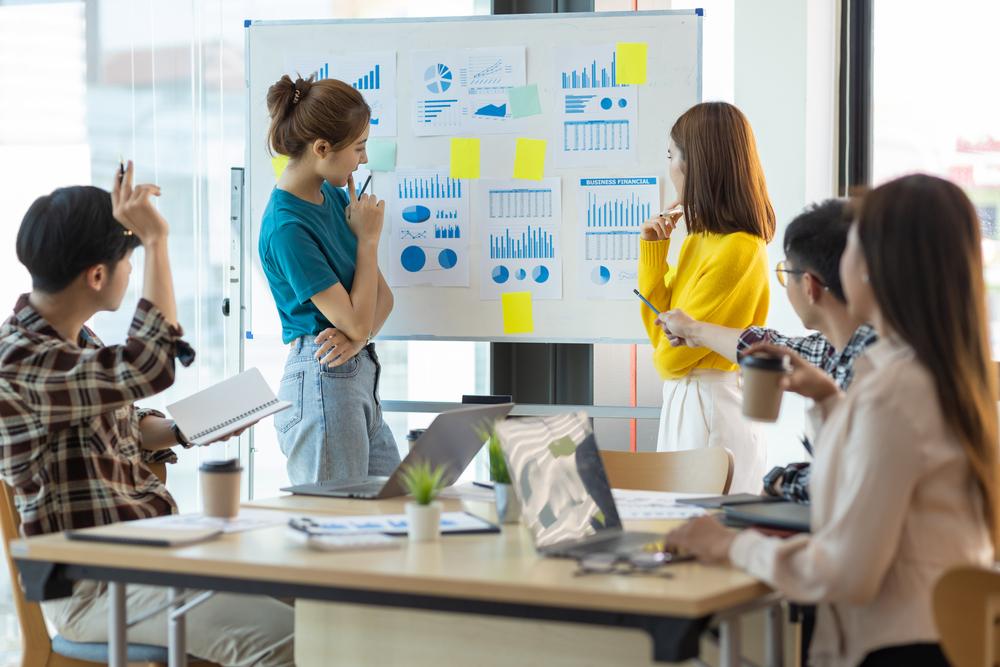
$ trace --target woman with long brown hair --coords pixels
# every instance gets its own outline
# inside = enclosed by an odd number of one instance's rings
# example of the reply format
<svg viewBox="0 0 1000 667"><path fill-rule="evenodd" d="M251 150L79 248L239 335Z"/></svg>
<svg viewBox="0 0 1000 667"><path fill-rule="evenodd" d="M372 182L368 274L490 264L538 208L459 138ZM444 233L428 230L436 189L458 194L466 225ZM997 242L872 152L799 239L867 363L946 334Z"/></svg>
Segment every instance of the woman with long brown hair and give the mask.
<svg viewBox="0 0 1000 667"><path fill-rule="evenodd" d="M377 249L384 218L384 203L371 195L357 195L352 173L367 161L366 148L371 111L359 92L340 80L293 79L286 75L269 88L267 98L271 124L268 138L270 149L291 159L271 195L262 219L258 246L261 263L280 316L283 342L290 347L278 395L294 405L274 417L279 444L287 458L287 473L293 484L355 480L390 474L400 462L398 448L383 417L378 395L379 363L372 340L393 308L393 296L377 265Z"/></svg>
<svg viewBox="0 0 1000 667"><path fill-rule="evenodd" d="M642 225L638 279L639 289L661 311L679 309L698 320L740 330L765 324L769 301L766 245L774 236L775 220L750 123L737 108L722 101L693 106L676 121L670 133L669 174L678 196L678 205L666 214L653 217ZM672 334L665 321L643 305L641 315L654 351L654 365L664 381L657 451L669 451L710 446L725 446L734 452L735 467L731 491L759 492L766 463L764 444L754 425L741 417L741 396L736 365L707 348L689 347L682 338ZM688 229L675 266L666 264L671 236L681 218Z"/></svg>
<svg viewBox="0 0 1000 667"><path fill-rule="evenodd" d="M936 177L913 175L887 183L864 197L841 263L841 280L852 312L875 324L880 339L856 365L856 379L844 395L828 376L788 351L765 345L761 349L788 356L793 363L785 387L815 400L814 415L821 420L812 477L812 534L781 541L750 530L737 534L713 520L696 520L667 536L668 546L689 550L707 562L731 562L770 584L797 602L818 603L817 626L810 652L811 665L946 665L932 614L932 587L945 570L961 565L991 565L998 535L997 380L990 352L979 222L972 203L957 186Z"/></svg>

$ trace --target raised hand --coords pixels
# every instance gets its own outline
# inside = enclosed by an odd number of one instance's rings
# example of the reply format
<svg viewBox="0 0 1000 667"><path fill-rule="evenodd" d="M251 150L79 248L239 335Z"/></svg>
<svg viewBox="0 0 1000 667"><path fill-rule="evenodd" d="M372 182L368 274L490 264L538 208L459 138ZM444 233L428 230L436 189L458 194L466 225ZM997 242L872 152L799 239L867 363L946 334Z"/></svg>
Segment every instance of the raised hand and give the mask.
<svg viewBox="0 0 1000 667"><path fill-rule="evenodd" d="M161 195L159 186L152 184L142 184L133 187L134 165L131 159L123 176L116 168L111 192L113 216L128 230L137 236L144 246L166 239L169 232L169 225L152 203L151 197Z"/></svg>

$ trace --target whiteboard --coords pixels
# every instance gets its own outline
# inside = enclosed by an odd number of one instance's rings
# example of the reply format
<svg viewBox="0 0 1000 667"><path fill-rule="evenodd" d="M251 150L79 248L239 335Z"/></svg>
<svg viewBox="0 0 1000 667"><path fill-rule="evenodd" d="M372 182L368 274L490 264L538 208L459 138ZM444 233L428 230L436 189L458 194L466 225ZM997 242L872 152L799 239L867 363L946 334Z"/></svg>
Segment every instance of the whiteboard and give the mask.
<svg viewBox="0 0 1000 667"><path fill-rule="evenodd" d="M595 299L583 285L584 261L577 201L582 179L622 177L657 177L661 207L676 198L666 173L667 134L678 116L701 99L701 10L630 13L560 14L413 19L295 21L247 21L246 26L248 107L247 176L248 246L252 257L251 300L258 307L247 309L255 335L279 333L280 329L256 252L260 221L275 180L265 140L269 121L265 101L267 89L298 56L346 56L356 52L394 51L396 59L396 170L449 168L450 136L417 136L409 120L413 102L409 74L423 51L446 48L524 47L527 84L537 84L543 113L520 120L517 134L481 134L481 178L511 179L516 137L548 138L545 177L561 180L561 220L559 227L563 258L561 299L533 299L533 334L504 335L501 301L482 299L480 259L485 236L483 215L475 203L482 200L483 181L465 180L472 196L468 287L394 286L395 307L378 338L542 342L646 342L637 299ZM636 87L638 117L634 162L626 166L562 167L552 157L553 142L564 139L555 119L561 86L559 67L567 50L620 42L648 43L648 83ZM387 214L380 251L380 268L389 277L391 223ZM395 174L375 172L373 180L375 194L385 198L396 185ZM681 239L675 239L670 255L675 255Z"/></svg>

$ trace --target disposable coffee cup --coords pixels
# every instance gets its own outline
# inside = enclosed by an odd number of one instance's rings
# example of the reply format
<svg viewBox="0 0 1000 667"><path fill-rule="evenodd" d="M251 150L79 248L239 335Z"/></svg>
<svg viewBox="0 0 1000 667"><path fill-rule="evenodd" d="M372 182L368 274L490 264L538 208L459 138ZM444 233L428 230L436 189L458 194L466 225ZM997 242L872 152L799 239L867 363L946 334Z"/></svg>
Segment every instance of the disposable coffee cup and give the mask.
<svg viewBox="0 0 1000 667"><path fill-rule="evenodd" d="M742 414L750 420L765 422L774 422L778 420L783 393L781 381L789 369L786 357L761 354L745 355L740 362L743 378L743 397Z"/></svg>
<svg viewBox="0 0 1000 667"><path fill-rule="evenodd" d="M200 478L203 512L204 516L225 519L235 518L238 514L240 498L240 488L242 469L238 459L231 459L204 462L200 467Z"/></svg>

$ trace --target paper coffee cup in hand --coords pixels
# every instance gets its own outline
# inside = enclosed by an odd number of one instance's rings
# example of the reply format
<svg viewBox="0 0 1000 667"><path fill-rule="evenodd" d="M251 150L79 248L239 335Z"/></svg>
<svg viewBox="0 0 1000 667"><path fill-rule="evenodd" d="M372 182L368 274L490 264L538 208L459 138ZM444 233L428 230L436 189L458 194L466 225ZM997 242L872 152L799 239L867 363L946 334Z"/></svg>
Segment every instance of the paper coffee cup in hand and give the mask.
<svg viewBox="0 0 1000 667"><path fill-rule="evenodd" d="M242 469L237 458L227 460L211 461L203 462L199 469L203 511L204 516L225 519L233 519L238 515L240 500L240 489Z"/></svg>
<svg viewBox="0 0 1000 667"><path fill-rule="evenodd" d="M753 421L774 422L778 420L783 393L781 382L790 368L786 357L766 354L745 355L740 362L743 378L742 386L743 394L742 414Z"/></svg>

